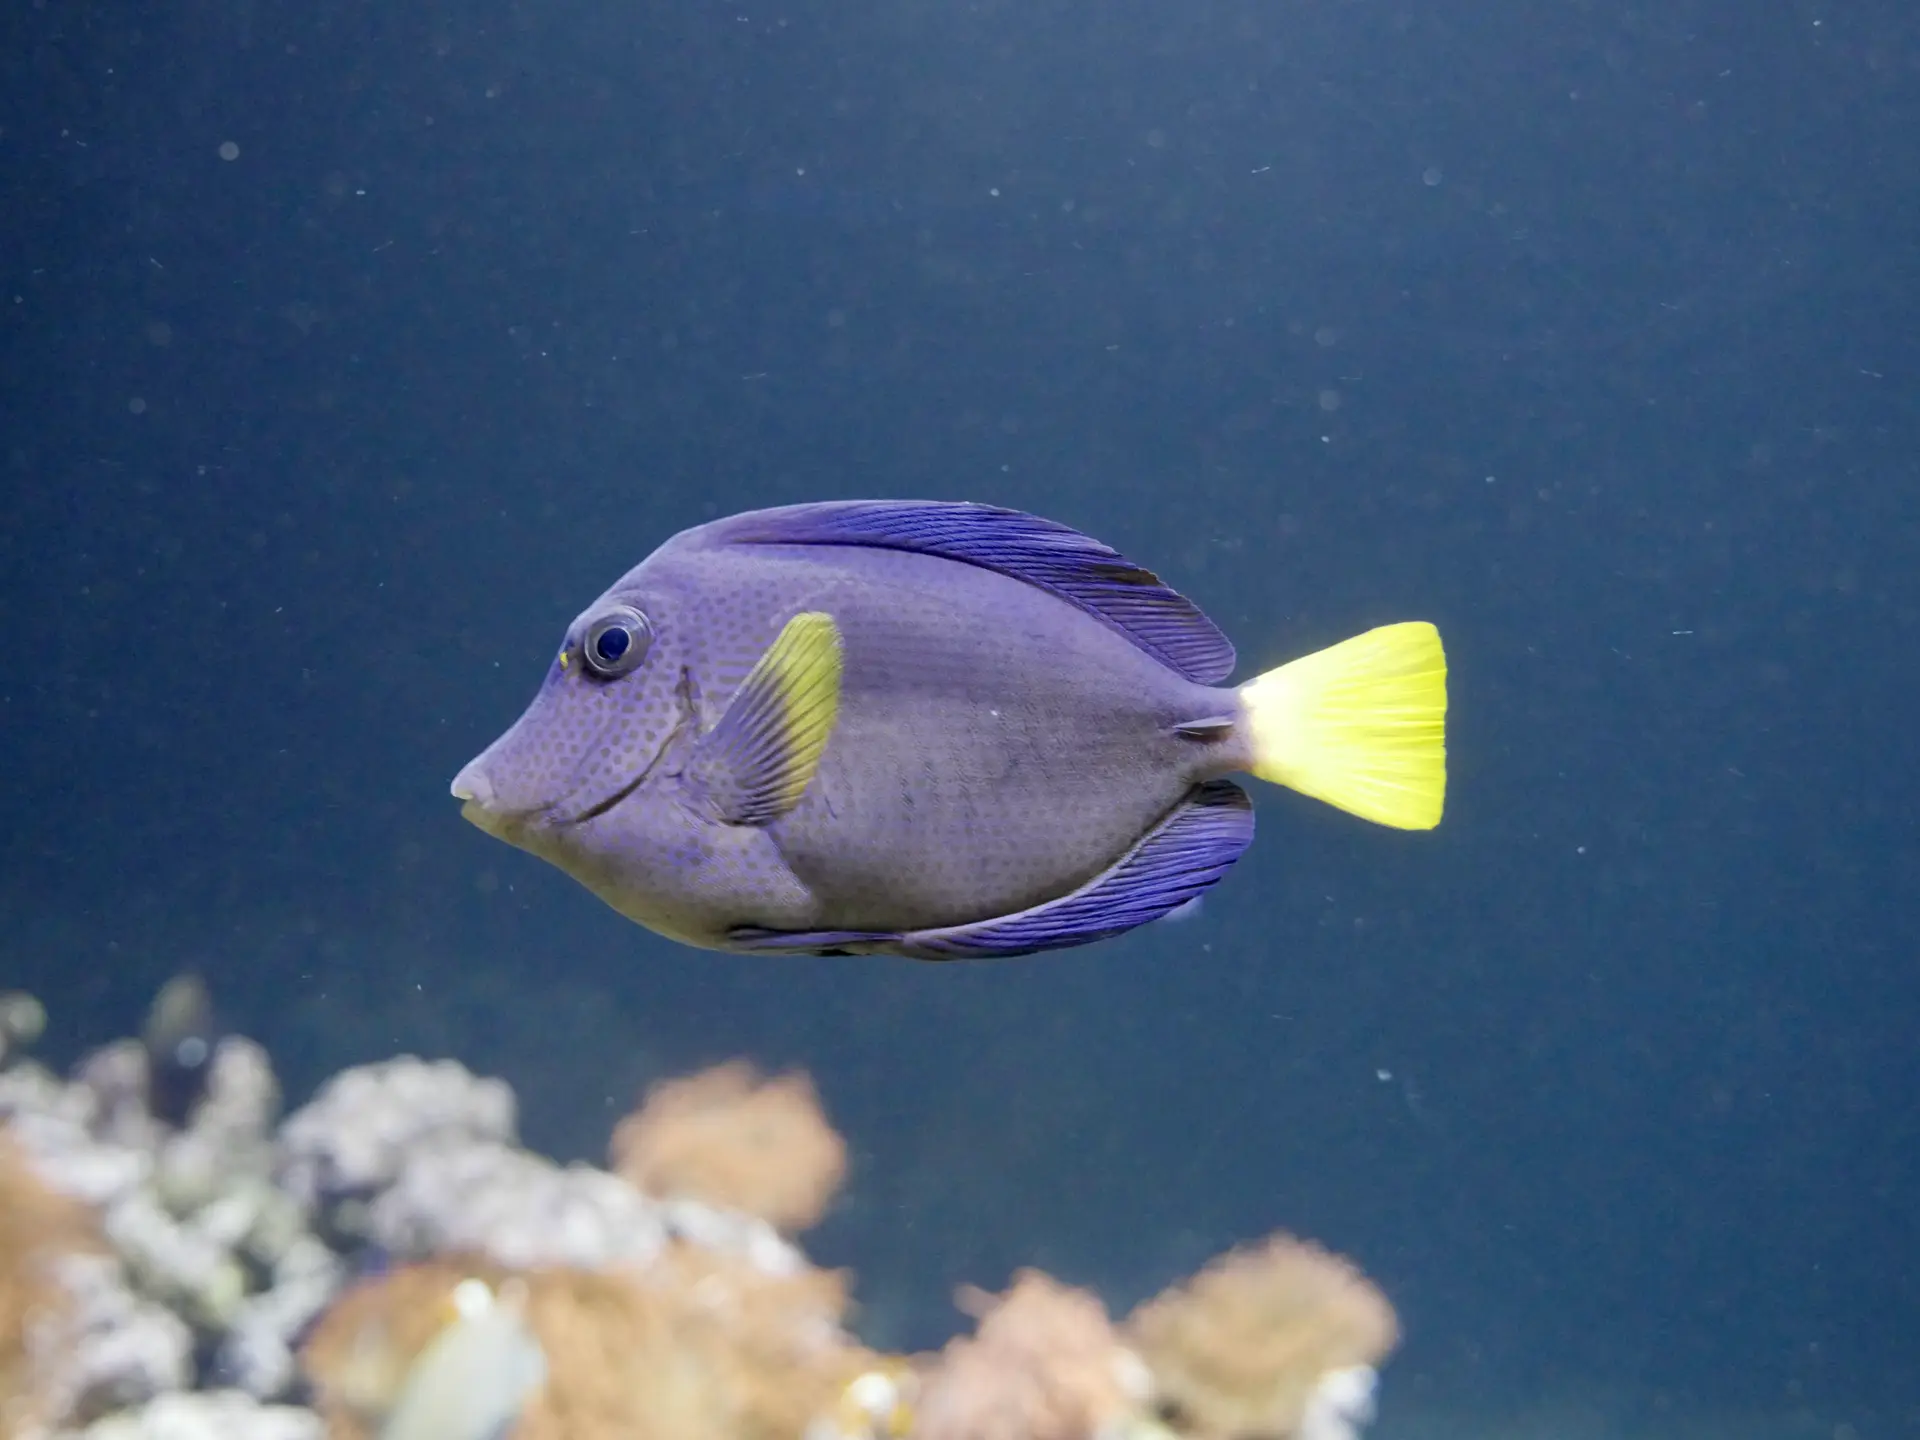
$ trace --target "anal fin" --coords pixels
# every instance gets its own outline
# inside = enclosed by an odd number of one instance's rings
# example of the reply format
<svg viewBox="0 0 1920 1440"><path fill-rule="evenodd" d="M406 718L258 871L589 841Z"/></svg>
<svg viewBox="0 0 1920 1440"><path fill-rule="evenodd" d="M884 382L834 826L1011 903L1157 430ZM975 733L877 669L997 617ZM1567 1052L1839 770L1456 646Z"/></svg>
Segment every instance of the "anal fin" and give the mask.
<svg viewBox="0 0 1920 1440"><path fill-rule="evenodd" d="M849 931L797 932L742 926L729 931L727 945L736 950L757 954L838 956L895 952L901 936L893 932Z"/></svg>

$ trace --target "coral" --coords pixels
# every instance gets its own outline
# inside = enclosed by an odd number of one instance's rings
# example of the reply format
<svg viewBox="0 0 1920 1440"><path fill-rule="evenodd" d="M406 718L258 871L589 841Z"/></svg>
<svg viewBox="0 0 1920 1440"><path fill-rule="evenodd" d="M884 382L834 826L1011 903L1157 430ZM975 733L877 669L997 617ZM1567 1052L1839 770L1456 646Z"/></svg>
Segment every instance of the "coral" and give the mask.
<svg viewBox="0 0 1920 1440"><path fill-rule="evenodd" d="M1359 1430L1374 1419L1374 1398L1378 1375L1372 1366L1356 1365L1328 1372L1323 1375L1308 1398L1296 1434L1299 1440L1356 1440Z"/></svg>
<svg viewBox="0 0 1920 1440"><path fill-rule="evenodd" d="M123 1147L151 1156L167 1127L155 1114L151 1104L149 1056L140 1040L122 1039L96 1049L83 1059L75 1075L75 1085L88 1099L87 1130L100 1143Z"/></svg>
<svg viewBox="0 0 1920 1440"><path fill-rule="evenodd" d="M617 1177L585 1166L559 1167L543 1158L499 1144L447 1136L413 1151L391 1184L368 1208L366 1233L391 1254L408 1258L450 1253L478 1252L506 1266L571 1265L588 1266L650 1260L667 1241L666 1225L656 1206Z"/></svg>
<svg viewBox="0 0 1920 1440"><path fill-rule="evenodd" d="M404 1058L341 1073L274 1131L280 1095L266 1051L242 1037L216 1035L203 991L175 1034L171 1100L156 1094L154 1040L111 1043L85 1057L70 1083L17 1056L0 1065L0 1428L11 1439L253 1436L371 1440L394 1425L452 1440L483 1440L461 1407L492 1417L520 1405L512 1440L1337 1440L1370 1416L1375 1366L1396 1340L1392 1308L1350 1265L1285 1235L1231 1254L1139 1309L1117 1332L1096 1295L1023 1270L1002 1296L962 1291L976 1331L917 1361L869 1353L847 1330L848 1276L816 1268L789 1237L818 1220L844 1177L847 1154L804 1075L764 1080L742 1061L654 1088L612 1140L618 1173L549 1161L517 1145L512 1091L452 1063ZM512 1295L512 1333L483 1329L454 1300L479 1288ZM292 1393L304 1370L316 1409L260 1404ZM526 1381L479 1392L538 1346ZM370 1260L394 1267L341 1290L347 1271Z"/></svg>
<svg viewBox="0 0 1920 1440"><path fill-rule="evenodd" d="M192 1224L181 1224L163 1205L155 1192L146 1189L114 1205L106 1215L106 1233L142 1289L202 1328L223 1329L245 1296L246 1278L244 1268L221 1237Z"/></svg>
<svg viewBox="0 0 1920 1440"><path fill-rule="evenodd" d="M0 1128L0 1434L13 1434L51 1408L36 1359L47 1332L64 1321L73 1301L59 1283L59 1263L63 1257L100 1250L102 1244L88 1212L77 1203L50 1190L35 1173L10 1136Z"/></svg>
<svg viewBox="0 0 1920 1440"><path fill-rule="evenodd" d="M1231 1440L1298 1435L1322 1383L1353 1369L1370 1372L1397 1342L1397 1320L1386 1298L1351 1265L1313 1245L1281 1234L1216 1259L1186 1285L1172 1288L1142 1305L1127 1319L1125 1334L1150 1369L1158 1399L1177 1429L1205 1440ZM1343 1394L1362 1382L1351 1377L1334 1385Z"/></svg>
<svg viewBox="0 0 1920 1440"><path fill-rule="evenodd" d="M300 1407L263 1405L246 1393L224 1390L195 1393L172 1393L160 1395L140 1406L97 1421L85 1431L86 1440L323 1440L323 1426L315 1413Z"/></svg>
<svg viewBox="0 0 1920 1440"><path fill-rule="evenodd" d="M789 1234L806 1229L819 1219L846 1176L846 1146L824 1117L810 1079L798 1073L762 1080L748 1063L737 1061L652 1087L640 1108L618 1125L611 1144L613 1168L645 1192L671 1198L689 1198L755 1215Z"/></svg>
<svg viewBox="0 0 1920 1440"><path fill-rule="evenodd" d="M476 1077L454 1061L427 1062L405 1055L387 1062L348 1069L330 1079L310 1102L288 1118L280 1132L278 1177L281 1188L310 1209L331 1198L371 1194L394 1183L412 1152L424 1144L460 1141L513 1145L517 1112L512 1091L501 1081Z"/></svg>
<svg viewBox="0 0 1920 1440"><path fill-rule="evenodd" d="M265 1050L253 1041L230 1035L217 1042L201 1080L202 1089L185 1125L162 1140L156 1160L156 1182L168 1208L178 1214L196 1211L228 1192L228 1178L237 1171L264 1181L271 1171L273 1123L280 1107L280 1089Z"/></svg>
<svg viewBox="0 0 1920 1440"><path fill-rule="evenodd" d="M343 1073L282 1127L280 1177L282 1185L308 1206L323 1230L345 1239L371 1241L396 1258L419 1259L451 1253L483 1255L508 1268L644 1265L674 1239L749 1256L764 1270L784 1274L804 1267L804 1258L763 1220L684 1199L656 1200L620 1176L580 1164L563 1167L512 1144L512 1094L498 1081L478 1079L450 1061L430 1065L408 1060Z"/></svg>
<svg viewBox="0 0 1920 1440"><path fill-rule="evenodd" d="M187 1326L161 1306L142 1301L128 1288L122 1264L111 1252L90 1208L50 1187L12 1134L0 1130L0 1434L28 1433L34 1426L81 1422L186 1383L190 1372L191 1336Z"/></svg>
<svg viewBox="0 0 1920 1440"><path fill-rule="evenodd" d="M152 1175L152 1155L146 1147L96 1135L95 1127L101 1111L100 1098L84 1079L66 1085L41 1065L29 1061L0 1071L0 1117L47 1186L61 1194L95 1205L107 1205L138 1190Z"/></svg>
<svg viewBox="0 0 1920 1440"><path fill-rule="evenodd" d="M676 1244L653 1265L599 1270L552 1268L524 1272L526 1318L548 1360L548 1377L514 1431L519 1440L588 1440L611 1434L641 1440L798 1440L814 1417L830 1408L871 1359L840 1328L847 1297L843 1277L826 1271L775 1277L736 1257ZM461 1281L475 1277L495 1285L504 1272L485 1261L445 1260L405 1266L349 1289L317 1326L301 1357L334 1440L361 1440L375 1431L396 1398L413 1362L450 1318L449 1296Z"/></svg>
<svg viewBox="0 0 1920 1440"><path fill-rule="evenodd" d="M35 1173L51 1190L96 1206L112 1253L61 1267L74 1298L65 1343L72 1358L51 1380L61 1418L81 1418L191 1383L194 1351L203 1344L218 1357L215 1373L263 1398L283 1393L295 1376L289 1342L327 1302L339 1283L342 1264L306 1227L302 1208L271 1182L272 1130L280 1092L264 1049L246 1038L219 1038L203 1057L184 1124L176 1129L148 1111L148 1055L139 1041L113 1043L87 1056L68 1085L31 1063L0 1072L0 1110Z"/></svg>
<svg viewBox="0 0 1920 1440"><path fill-rule="evenodd" d="M856 1343L842 1327L849 1303L846 1274L807 1268L785 1275L769 1274L746 1257L684 1244L675 1246L659 1265L642 1277L661 1308L674 1317L675 1342L708 1370L727 1399L724 1432L741 1440L797 1440L809 1423L833 1405L849 1383L871 1366L875 1358Z"/></svg>
<svg viewBox="0 0 1920 1440"><path fill-rule="evenodd" d="M659 1210L671 1238L713 1251L739 1255L767 1274L790 1275L805 1270L809 1263L804 1253L760 1217L738 1211L717 1209L694 1200L671 1200L659 1203Z"/></svg>
<svg viewBox="0 0 1920 1440"><path fill-rule="evenodd" d="M343 1262L315 1236L295 1233L272 1257L270 1286L241 1300L218 1351L218 1370L233 1384L257 1398L285 1394L295 1378L296 1368L291 1342L321 1312L340 1288L346 1267Z"/></svg>
<svg viewBox="0 0 1920 1440"><path fill-rule="evenodd" d="M640 1440L798 1440L809 1420L831 1403L863 1360L836 1327L841 1291L833 1276L771 1278L746 1265L680 1247L655 1271L617 1275L548 1272L535 1279L527 1313L553 1368L544 1391L527 1410L519 1440L581 1440L612 1433Z"/></svg>
<svg viewBox="0 0 1920 1440"><path fill-rule="evenodd" d="M980 1320L975 1336L952 1341L922 1376L912 1432L913 1440L1084 1440L1112 1430L1146 1400L1146 1378L1138 1360L1122 1347L1100 1299L1089 1291L1067 1287L1036 1270L1022 1270L1003 1296L963 1289L959 1303Z"/></svg>
<svg viewBox="0 0 1920 1440"><path fill-rule="evenodd" d="M139 1295L130 1285L124 1268L115 1256L70 1254L61 1258L55 1274L67 1301L36 1334L32 1359L48 1422L66 1425L86 1422L188 1386L193 1378L194 1337L187 1323L163 1306Z"/></svg>

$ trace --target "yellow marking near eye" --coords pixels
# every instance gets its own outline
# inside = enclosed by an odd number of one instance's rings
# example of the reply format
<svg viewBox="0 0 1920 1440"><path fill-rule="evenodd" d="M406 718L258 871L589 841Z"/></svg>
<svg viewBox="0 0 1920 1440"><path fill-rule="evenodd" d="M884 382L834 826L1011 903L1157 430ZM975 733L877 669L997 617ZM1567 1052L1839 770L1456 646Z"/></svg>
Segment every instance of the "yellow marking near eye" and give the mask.
<svg viewBox="0 0 1920 1440"><path fill-rule="evenodd" d="M558 657L558 663L563 670L567 669L570 663L570 650L563 648Z"/></svg>

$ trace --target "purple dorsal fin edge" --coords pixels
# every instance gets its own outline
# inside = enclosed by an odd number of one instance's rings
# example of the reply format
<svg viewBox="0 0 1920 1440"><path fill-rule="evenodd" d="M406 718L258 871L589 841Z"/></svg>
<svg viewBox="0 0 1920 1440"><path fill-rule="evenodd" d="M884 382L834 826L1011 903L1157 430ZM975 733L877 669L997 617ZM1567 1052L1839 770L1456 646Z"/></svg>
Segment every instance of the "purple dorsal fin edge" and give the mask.
<svg viewBox="0 0 1920 1440"><path fill-rule="evenodd" d="M1220 684L1234 671L1235 653L1228 639L1191 601L1108 546L1069 527L1021 511L962 502L870 500L814 503L745 513L699 528L697 544L840 545L904 550L980 566L1048 591L1116 629L1144 652L1195 683Z"/></svg>

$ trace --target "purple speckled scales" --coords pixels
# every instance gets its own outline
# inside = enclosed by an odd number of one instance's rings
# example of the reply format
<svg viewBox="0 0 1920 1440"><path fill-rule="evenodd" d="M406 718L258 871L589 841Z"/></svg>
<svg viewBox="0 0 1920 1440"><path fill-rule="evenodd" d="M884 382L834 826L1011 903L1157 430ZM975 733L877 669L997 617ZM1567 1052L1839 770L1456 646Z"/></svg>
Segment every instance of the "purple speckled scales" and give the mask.
<svg viewBox="0 0 1920 1440"><path fill-rule="evenodd" d="M843 545L906 550L991 569L1054 593L1123 633L1140 648L1186 678L1202 684L1220 684L1234 671L1235 651L1226 637L1192 602L1108 546L1065 525L1019 511L961 502L903 501L852 501L815 503L753 512L705 527L710 544Z"/></svg>
<svg viewBox="0 0 1920 1440"><path fill-rule="evenodd" d="M1090 943L1156 920L1199 896L1221 879L1252 843L1256 821L1248 795L1231 781L1218 780L1197 786L1189 798L1110 869L1065 896L1015 914L965 925L893 935L851 931L794 933L741 929L728 936L732 944L751 951L796 953L883 952L930 960L1005 958Z"/></svg>

